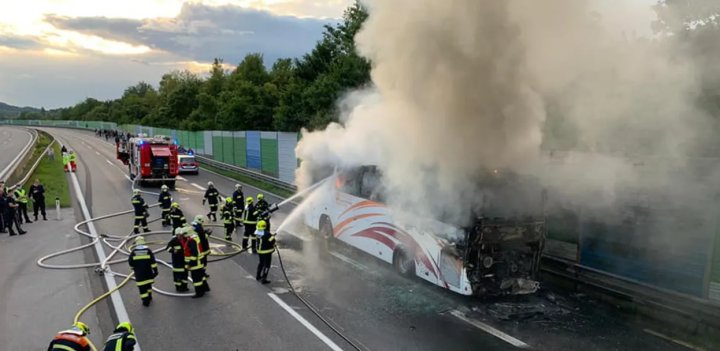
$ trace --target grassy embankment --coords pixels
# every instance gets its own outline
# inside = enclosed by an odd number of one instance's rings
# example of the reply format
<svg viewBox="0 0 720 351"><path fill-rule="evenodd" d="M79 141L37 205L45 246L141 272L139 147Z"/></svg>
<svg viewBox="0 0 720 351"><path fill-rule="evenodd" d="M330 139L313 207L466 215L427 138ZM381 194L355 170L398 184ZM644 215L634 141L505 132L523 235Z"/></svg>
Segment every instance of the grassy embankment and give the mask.
<svg viewBox="0 0 720 351"><path fill-rule="evenodd" d="M46 205L50 208L55 206L55 197L59 198L61 207L71 207L71 202L69 188L63 169L62 160L59 143L56 143L52 146L55 156L54 160L50 160L46 154L25 186L26 190L36 178L45 186ZM41 132L40 137L33 156L31 164L36 160L38 155L45 149L52 139L46 134ZM27 165L28 170L32 164Z"/></svg>

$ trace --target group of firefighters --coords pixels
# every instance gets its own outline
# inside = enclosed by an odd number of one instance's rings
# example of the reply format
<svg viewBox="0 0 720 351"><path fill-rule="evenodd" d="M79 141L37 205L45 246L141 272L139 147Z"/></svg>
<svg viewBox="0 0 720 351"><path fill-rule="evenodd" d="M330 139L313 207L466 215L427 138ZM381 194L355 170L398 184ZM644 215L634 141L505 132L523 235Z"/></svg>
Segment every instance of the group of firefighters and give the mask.
<svg viewBox="0 0 720 351"><path fill-rule="evenodd" d="M209 237L213 231L205 228L206 221L218 222L218 211L223 224L226 242L232 241L232 234L237 229L243 228L242 251L248 250L259 256L256 279L264 284L269 283L268 276L272 255L275 250L275 236L270 233L270 216L277 206L271 206L264 198L263 194L258 194L256 203L252 197L244 197L241 184L236 184L232 197L223 198L212 182L208 182L208 187L203 198L203 205L208 204L210 211L205 215L196 215L189 224L178 203L174 202L167 186L163 184L158 200L161 209L162 225L172 227L173 238L166 244L166 250L171 253L174 284L177 292L188 292L188 274L194 288L194 298L201 297L210 290L207 280L209 276L205 270L207 266L207 257L210 253ZM135 273L136 282L144 306L149 306L152 300L152 285L157 274L157 263L152 252L146 245L145 239L138 235L135 240L135 246L129 258L129 262ZM136 235L140 233L140 227L145 232L150 232L148 225L148 207L139 190L135 189L131 200L134 210L134 222L133 231Z"/></svg>
<svg viewBox="0 0 720 351"><path fill-rule="evenodd" d="M257 203L250 197L244 197L241 184L236 184L232 197L222 198L212 182L208 182L208 187L203 199L203 204L208 203L211 210L205 215L198 215L188 224L178 203L174 202L167 186L162 185L158 200L162 212L162 226L172 226L173 236L164 248L171 254L173 280L177 292L189 292L188 283L192 281L194 292L193 298L198 298L210 291L206 269L210 252L209 237L213 232L203 226L210 220L217 222L217 211L223 223L226 241L232 241L232 234L236 229L243 228L242 251L250 250L259 257L256 279L264 284L269 283L268 277L272 256L275 250L275 235L270 233L270 215L278 206L267 204L262 193L257 195ZM131 202L134 210L134 245L129 255L128 262L133 271L143 306L149 306L152 300L152 286L158 274L158 265L154 253L147 245L145 238L139 235L141 226L144 232L150 232L147 221L149 207L138 190L134 188ZM48 351L57 350L71 350L86 351L91 349L87 336L90 332L88 326L81 322L77 322L69 329L58 333L50 344ZM129 322L121 322L107 340L103 350L127 351L133 350L136 343L133 328Z"/></svg>

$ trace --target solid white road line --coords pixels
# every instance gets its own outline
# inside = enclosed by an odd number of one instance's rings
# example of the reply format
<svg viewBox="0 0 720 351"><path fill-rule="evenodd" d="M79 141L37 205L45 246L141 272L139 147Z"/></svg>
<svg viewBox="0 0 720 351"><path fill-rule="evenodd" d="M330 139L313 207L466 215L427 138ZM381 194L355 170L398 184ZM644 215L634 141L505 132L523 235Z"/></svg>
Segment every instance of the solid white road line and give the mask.
<svg viewBox="0 0 720 351"><path fill-rule="evenodd" d="M200 190L204 191L207 189L195 183L190 183L191 185Z"/></svg>
<svg viewBox="0 0 720 351"><path fill-rule="evenodd" d="M335 257L361 270L368 271L370 272L370 269L366 266L358 262L339 253L333 251L329 251L330 254Z"/></svg>
<svg viewBox="0 0 720 351"><path fill-rule="evenodd" d="M114 166L114 165L111 161L106 159L106 162L112 166Z"/></svg>
<svg viewBox="0 0 720 351"><path fill-rule="evenodd" d="M121 296L118 291L114 291L110 296L117 317L119 322L130 321L129 317ZM78 202L81 208L82 213L85 220L91 219L91 217L86 202L76 175L76 173L70 173L73 184ZM94 245L99 261L103 263L106 259L106 255L99 239ZM103 274L107 287L110 290L114 289L118 286L112 274ZM91 234L97 237L98 234L94 225L93 222L87 222L87 228ZM140 351L139 341L135 346L135 351Z"/></svg>
<svg viewBox="0 0 720 351"><path fill-rule="evenodd" d="M316 328L310 323L296 312L293 308L288 305L283 301L278 296L273 293L267 293L271 298L286 311L322 341L331 349L335 351L342 351L342 349L330 339Z"/></svg>
<svg viewBox="0 0 720 351"><path fill-rule="evenodd" d="M456 317L504 341L516 347L521 348L529 348L530 346L522 341L499 330L489 325L484 323L467 317L461 312L457 310L452 310L451 314Z"/></svg>
<svg viewBox="0 0 720 351"><path fill-rule="evenodd" d="M95 151L95 152L99 157L101 154L99 152Z"/></svg>

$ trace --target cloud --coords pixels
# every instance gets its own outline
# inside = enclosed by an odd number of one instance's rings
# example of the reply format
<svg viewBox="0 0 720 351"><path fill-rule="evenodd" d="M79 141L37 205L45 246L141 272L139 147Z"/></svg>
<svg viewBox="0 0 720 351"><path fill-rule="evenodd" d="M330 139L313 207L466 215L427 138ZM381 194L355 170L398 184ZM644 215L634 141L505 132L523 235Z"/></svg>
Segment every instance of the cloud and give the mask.
<svg viewBox="0 0 720 351"><path fill-rule="evenodd" d="M44 20L59 29L77 32L135 45L141 45L197 61L209 61L216 57L222 58L227 62L239 62L246 54L256 52L263 53L268 63L282 57L298 57L309 51L322 36L323 26L333 22L332 20L279 16L267 11L255 10L231 5L219 6L186 3L175 18L157 18L140 20L99 17L74 17L47 15Z"/></svg>
<svg viewBox="0 0 720 351"><path fill-rule="evenodd" d="M32 49L38 49L42 47L39 42L33 38L22 36L18 36L10 34L0 34L0 46L15 49L25 50Z"/></svg>

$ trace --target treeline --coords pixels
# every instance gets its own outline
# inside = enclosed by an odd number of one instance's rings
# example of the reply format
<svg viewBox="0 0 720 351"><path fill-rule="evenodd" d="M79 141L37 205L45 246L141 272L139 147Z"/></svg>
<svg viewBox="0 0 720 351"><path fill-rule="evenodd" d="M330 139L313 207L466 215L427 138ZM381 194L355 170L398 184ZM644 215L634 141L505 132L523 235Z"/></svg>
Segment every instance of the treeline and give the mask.
<svg viewBox="0 0 720 351"><path fill-rule="evenodd" d="M163 75L156 90L151 84L141 82L126 89L119 99L104 101L88 98L75 106L49 111L22 113L21 119L53 119L111 121L121 124L138 124L187 130L266 130L299 131L301 127L318 128L326 125L337 118L336 101L345 91L367 84L370 80L370 63L356 54L354 36L368 16L366 9L357 3L347 9L341 22L333 26L326 26L322 38L311 52L298 59L278 59L268 71L265 65L262 54L249 54L231 71L224 70L222 59L216 59L208 76L203 77L187 71L177 71Z"/></svg>

